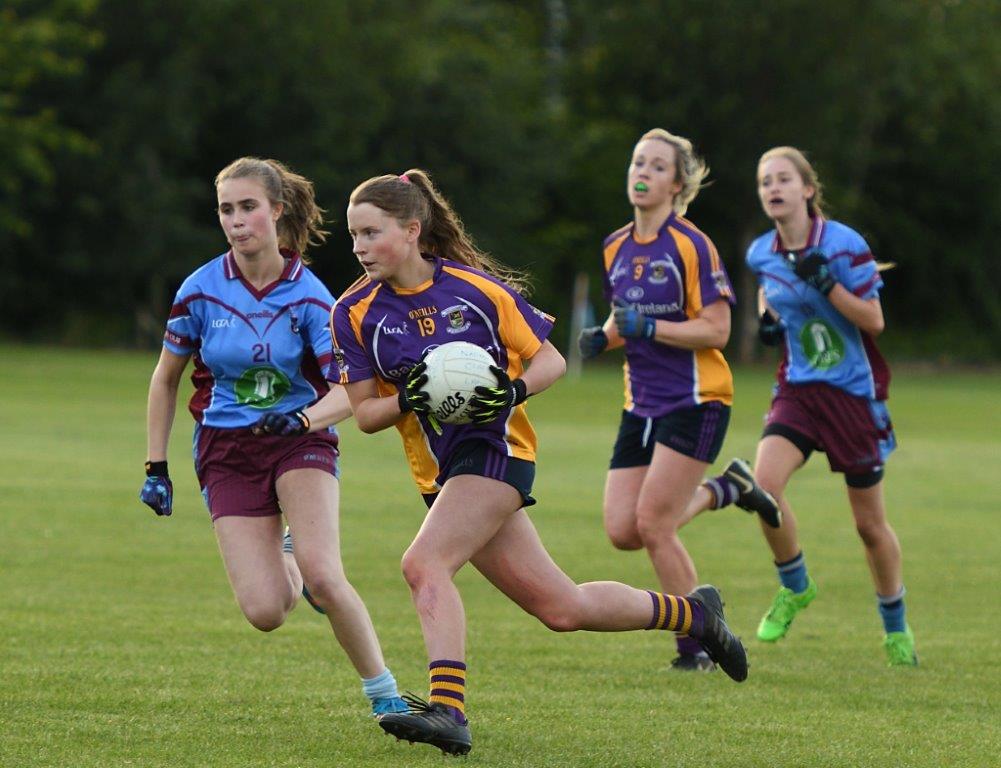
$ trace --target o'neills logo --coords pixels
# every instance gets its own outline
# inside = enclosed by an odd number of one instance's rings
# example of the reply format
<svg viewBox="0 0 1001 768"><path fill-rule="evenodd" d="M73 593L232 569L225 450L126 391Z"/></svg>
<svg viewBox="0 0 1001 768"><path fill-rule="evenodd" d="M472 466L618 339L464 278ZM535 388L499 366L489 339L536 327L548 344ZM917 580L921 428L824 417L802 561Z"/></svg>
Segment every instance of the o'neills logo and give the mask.
<svg viewBox="0 0 1001 768"><path fill-rule="evenodd" d="M439 309L434 305L422 307L408 311L408 317L411 319L416 319L433 316L437 314Z"/></svg>

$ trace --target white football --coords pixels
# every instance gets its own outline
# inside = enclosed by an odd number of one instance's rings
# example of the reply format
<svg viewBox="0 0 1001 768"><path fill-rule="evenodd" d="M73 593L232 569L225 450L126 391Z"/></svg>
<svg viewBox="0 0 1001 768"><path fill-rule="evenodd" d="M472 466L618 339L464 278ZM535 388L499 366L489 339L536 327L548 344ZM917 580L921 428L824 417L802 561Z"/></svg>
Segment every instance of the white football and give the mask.
<svg viewBox="0 0 1001 768"><path fill-rule="evenodd" d="M432 415L441 423L456 424L466 424L472 420L467 412L470 399L474 396L476 386L496 387L497 378L488 368L497 363L486 350L469 342L455 341L438 346L429 352L424 359L427 366L428 381L422 389L428 393Z"/></svg>

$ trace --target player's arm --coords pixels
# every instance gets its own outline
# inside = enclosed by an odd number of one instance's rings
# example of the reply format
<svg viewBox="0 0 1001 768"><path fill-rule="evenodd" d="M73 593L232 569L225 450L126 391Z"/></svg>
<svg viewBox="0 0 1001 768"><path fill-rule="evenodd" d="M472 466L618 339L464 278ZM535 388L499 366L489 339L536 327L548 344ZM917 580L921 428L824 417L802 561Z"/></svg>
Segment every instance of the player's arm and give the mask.
<svg viewBox="0 0 1001 768"><path fill-rule="evenodd" d="M148 396L147 419L147 432L148 440L146 470L146 478L138 497L159 516L170 516L172 512L173 489L168 470L167 459L167 446L176 408L176 398L180 379L190 355L178 355L164 347L151 379Z"/></svg>
<svg viewBox="0 0 1001 768"><path fill-rule="evenodd" d="M831 303L840 313L861 330L873 337L879 336L885 328L885 324L880 299L876 297L869 299L861 299L838 282L831 290L827 297Z"/></svg>
<svg viewBox="0 0 1001 768"><path fill-rule="evenodd" d="M653 338L657 342L684 349L695 350L712 348L721 349L725 347L729 339L731 327L731 313L730 304L724 299L720 299L702 308L694 318L679 322L661 319L656 320L655 331Z"/></svg>
<svg viewBox="0 0 1001 768"><path fill-rule="evenodd" d="M359 428L364 433L374 433L396 424L408 411L403 410L406 406L401 403L400 395L380 396L375 379L370 378L343 385Z"/></svg>
<svg viewBox="0 0 1001 768"><path fill-rule="evenodd" d="M525 383L526 397L542 392L563 376L566 370L566 361L552 343L546 340L532 357L525 360L528 364L520 379Z"/></svg>
<svg viewBox="0 0 1001 768"><path fill-rule="evenodd" d="M147 409L147 434L148 442L147 459L151 462L166 461L168 442L175 414L177 393L181 377L191 355L178 355L164 347L150 380Z"/></svg>
<svg viewBox="0 0 1001 768"><path fill-rule="evenodd" d="M313 432L325 429L349 418L352 414L351 405L344 387L334 382L329 382L330 390L325 396L312 405L302 411L309 421L310 427L308 431Z"/></svg>
<svg viewBox="0 0 1001 768"><path fill-rule="evenodd" d="M619 333L614 319L614 315L611 311L606 320L602 326L602 329L608 339L608 343L605 349L614 349L623 346L625 342L623 338Z"/></svg>

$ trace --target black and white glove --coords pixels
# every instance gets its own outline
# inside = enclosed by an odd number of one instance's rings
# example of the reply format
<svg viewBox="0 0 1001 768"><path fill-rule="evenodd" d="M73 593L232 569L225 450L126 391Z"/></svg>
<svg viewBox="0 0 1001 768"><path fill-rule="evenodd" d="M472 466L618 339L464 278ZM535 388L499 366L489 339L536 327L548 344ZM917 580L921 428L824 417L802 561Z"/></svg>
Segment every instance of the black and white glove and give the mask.
<svg viewBox="0 0 1001 768"><path fill-rule="evenodd" d="M308 432L310 428L310 421L303 411L296 411L291 413L271 412L263 415L251 428L253 434L257 436L268 435L288 437L302 435Z"/></svg>
<svg viewBox="0 0 1001 768"><path fill-rule="evenodd" d="M794 268L795 274L806 283L817 290L825 296L829 295L837 282L831 272L827 257L819 251L812 251L795 263Z"/></svg>
<svg viewBox="0 0 1001 768"><path fill-rule="evenodd" d="M758 336L762 343L767 346L777 346L783 343L785 331L779 318L770 311L766 309L761 314L759 318Z"/></svg>
<svg viewBox="0 0 1001 768"><path fill-rule="evenodd" d="M582 359L588 359L595 357L606 349L608 344L608 337L601 326L594 326L581 329L578 339L578 346Z"/></svg>

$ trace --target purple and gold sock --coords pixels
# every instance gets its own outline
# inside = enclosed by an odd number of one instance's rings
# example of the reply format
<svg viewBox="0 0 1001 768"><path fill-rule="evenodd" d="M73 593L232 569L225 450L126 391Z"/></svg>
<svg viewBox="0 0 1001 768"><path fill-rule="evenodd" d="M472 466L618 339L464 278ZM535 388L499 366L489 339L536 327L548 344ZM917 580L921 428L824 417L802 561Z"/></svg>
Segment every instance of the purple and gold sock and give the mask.
<svg viewBox="0 0 1001 768"><path fill-rule="evenodd" d="M676 644L679 655L698 656L706 653L699 642L687 634L676 634Z"/></svg>
<svg viewBox="0 0 1001 768"><path fill-rule="evenodd" d="M721 509L734 503L737 499L739 495L739 490L736 484L724 475L718 475L703 482L702 485L708 488L715 498L711 509Z"/></svg>
<svg viewBox="0 0 1001 768"><path fill-rule="evenodd" d="M449 708L457 722L461 724L466 724L464 699L466 672L466 664L460 661L448 660L436 660L429 663L430 689L429 702L441 704Z"/></svg>
<svg viewBox="0 0 1001 768"><path fill-rule="evenodd" d="M648 591L653 604L653 611L652 618L646 629L663 629L691 635L696 638L703 633L703 613L702 606L692 602L684 597L656 592Z"/></svg>

